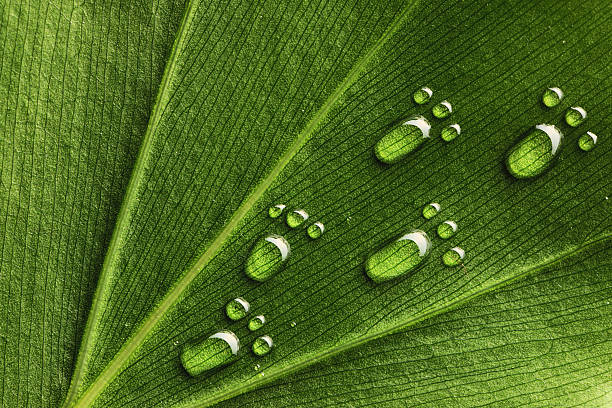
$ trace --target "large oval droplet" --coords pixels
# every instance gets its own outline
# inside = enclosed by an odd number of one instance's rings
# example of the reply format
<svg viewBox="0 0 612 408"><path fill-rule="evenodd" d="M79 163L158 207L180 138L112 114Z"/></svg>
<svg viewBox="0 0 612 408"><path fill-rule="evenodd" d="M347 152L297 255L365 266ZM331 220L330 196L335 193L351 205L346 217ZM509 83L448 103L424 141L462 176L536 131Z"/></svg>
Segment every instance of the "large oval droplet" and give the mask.
<svg viewBox="0 0 612 408"><path fill-rule="evenodd" d="M369 257L366 262L365 267L367 275L375 282L383 282L403 275L409 272L419 265L427 255L431 247L431 241L425 232L420 230L415 230L402 236L394 242L378 251Z"/></svg>
<svg viewBox="0 0 612 408"><path fill-rule="evenodd" d="M379 140L375 147L375 155L381 162L389 164L398 162L421 145L429 136L431 125L422 115L411 118L392 130Z"/></svg>
<svg viewBox="0 0 612 408"><path fill-rule="evenodd" d="M545 171L550 165L558 152L563 138L562 134L555 126L547 124L540 124L530 131L527 136L515 145L510 151L507 158L506 163L508 171L515 177L520 179L534 177L539 175Z"/></svg>
<svg viewBox="0 0 612 408"><path fill-rule="evenodd" d="M239 339L232 331L221 331L212 335L207 339L200 343L193 345L186 346L181 353L181 361L184 368L191 376L196 376L211 369L227 364L233 361L239 350Z"/></svg>
<svg viewBox="0 0 612 408"><path fill-rule="evenodd" d="M279 235L273 234L257 241L252 250L247 260L245 269L247 276L257 281L263 282L270 278L280 270L290 254L290 246L286 239Z"/></svg>

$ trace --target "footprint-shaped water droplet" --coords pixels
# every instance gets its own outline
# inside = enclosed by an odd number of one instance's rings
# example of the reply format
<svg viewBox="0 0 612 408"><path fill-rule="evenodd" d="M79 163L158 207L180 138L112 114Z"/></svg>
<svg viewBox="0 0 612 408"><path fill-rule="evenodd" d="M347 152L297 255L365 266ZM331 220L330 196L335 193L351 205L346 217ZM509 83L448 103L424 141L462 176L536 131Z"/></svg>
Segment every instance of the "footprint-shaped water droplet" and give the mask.
<svg viewBox="0 0 612 408"><path fill-rule="evenodd" d="M392 243L388 245L371 255L366 261L365 267L367 275L375 282L383 282L404 275L417 267L427 255L431 247L431 241L425 232L420 230L416 230L404 235Z"/></svg>
<svg viewBox="0 0 612 408"><path fill-rule="evenodd" d="M257 241L252 250L246 262L245 271L250 278L261 282L265 281L281 270L283 266L290 254L290 246L286 239L279 235L273 234Z"/></svg>
<svg viewBox="0 0 612 408"><path fill-rule="evenodd" d="M527 178L534 177L541 174L549 167L560 148L563 137L562 133L554 125L544 124L540 124L530 131L527 136L517 143L509 152L506 162L507 169L515 178Z"/></svg>
<svg viewBox="0 0 612 408"><path fill-rule="evenodd" d="M431 126L427 120L422 116L415 116L402 123L401 125L393 129L379 140L375 147L375 155L381 162L389 164L398 162L421 145L429 136Z"/></svg>
<svg viewBox="0 0 612 408"><path fill-rule="evenodd" d="M195 376L214 368L227 364L233 361L239 350L239 339L232 331L220 331L210 336L209 338L198 344L186 346L181 353L181 361L184 368L190 375Z"/></svg>

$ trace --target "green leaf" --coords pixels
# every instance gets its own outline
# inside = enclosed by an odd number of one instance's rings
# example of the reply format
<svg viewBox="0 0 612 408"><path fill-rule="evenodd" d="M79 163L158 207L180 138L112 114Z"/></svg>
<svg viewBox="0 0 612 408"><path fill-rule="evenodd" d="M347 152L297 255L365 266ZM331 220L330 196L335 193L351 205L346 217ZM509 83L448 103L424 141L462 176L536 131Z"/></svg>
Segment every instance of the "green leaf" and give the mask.
<svg viewBox="0 0 612 408"><path fill-rule="evenodd" d="M148 118L182 11L180 2L160 1L145 5L133 2L11 1L0 2L0 259L0 406L59 406L65 398L100 268Z"/></svg>
<svg viewBox="0 0 612 408"><path fill-rule="evenodd" d="M391 335L332 358L270 385L219 405L223 407L299 406L374 406L379 407L410 406L525 406L587 407L608 406L612 400L612 289L610 285L611 255L610 247L600 242L549 269L473 300L450 312L425 321L402 333Z"/></svg>
<svg viewBox="0 0 612 408"><path fill-rule="evenodd" d="M592 0L573 7L550 0L393 2L204 2L188 1L179 26L180 7L156 4L149 14L138 10L139 24L121 22L123 7L79 6L66 24L62 10L52 9L65 32L52 34L66 50L53 60L54 45L39 46L21 21L2 29L3 37L31 35L20 49L41 57L53 95L71 95L45 107L43 117L62 118L64 107L101 147L89 145L83 159L43 162L45 176L3 163L2 185L33 192L2 194L3 208L8 208L4 226L2 285L3 306L10 303L23 280L36 276L13 255L4 267L5 254L26 253L33 270L39 269L37 245L57 246L50 259L67 256L67 261L45 264L55 281L28 285L23 307L2 310L8 337L2 359L10 370L1 396L8 406L29 404L17 397L29 362L43 361L37 378L26 384L48 406L66 394L65 406L203 406L229 399L272 382L333 356L336 362L406 336L421 338L455 312L475 317L466 330L472 333L482 326L477 304L504 294L528 274L538 287L544 269L588 252L595 244L609 249L612 232L609 203L611 151L605 132L609 129L610 58L608 49L611 9L605 1ZM364 275L364 259L391 239L416 227L427 232L434 242L430 256L419 270L396 280L376 285ZM516 180L505 170L504 159L509 149L537 123L555 123L565 135L563 148L550 170L536 179ZM179 356L184 345L222 329L233 330L243 342L239 359L232 365L191 378L181 367ZM401 120L412 114L426 115L432 124L432 138L402 162L385 166L374 158L374 144ZM285 270L262 284L246 279L244 265L254 241L270 233L284 235L293 249ZM36 155L3 142L3 152L19 151L16 163L34 168L32 157L44 157L45 140L82 140L81 128L42 120L31 128L44 140ZM267 216L267 208L276 202L303 209L326 226L325 234L316 240ZM267 316L261 332L248 332L245 319L232 322L224 316L224 304L239 295L250 301L252 313ZM34 95L11 92L13 81L21 81L21 58L10 57L15 69L2 70L1 93L18 96L15 107L36 99L40 84L23 75ZM22 319L54 332L65 329L70 336L36 356L27 348L42 337L23 331ZM27 143L28 109L5 115L1 126ZM82 51L124 53L99 74L89 66L94 57L80 57ZM445 268L440 261L442 254L457 244L466 250L465 268ZM563 124L564 110L580 104L590 114L585 124L575 129ZM247 350L256 337L268 333L276 343L271 353L259 359ZM130 38L151 38L151 32L174 32L172 52L166 55L173 34L162 36L165 42L136 48ZM128 76L138 83L141 55L153 55L147 86L129 86ZM567 97L551 110L540 99L549 86L562 87ZM601 136L597 147L587 154L578 148L577 137L588 130ZM436 237L436 227L446 219L457 221L459 232L447 241ZM450 118L434 120L430 108L446 98L455 108ZM98 163L97 152L128 145L122 160ZM431 103L420 107L412 101L412 93L423 85L435 90ZM449 144L438 138L442 127L455 122L461 124L461 135ZM80 312L81 320L67 321L46 310L58 306ZM420 216L424 205L434 200L442 205L442 212L429 221ZM42 380L73 374L69 393L63 383L51 391ZM84 63L82 81L55 80ZM44 360L55 361L61 352L69 356L61 369L49 371ZM444 362L423 357L423 372L435 373ZM63 300L64 285L82 286L77 299ZM486 404L491 388L484 388L466 405ZM316 391L299 393L291 403L324 397ZM88 196L107 204L92 216ZM520 310L522 298L503 297L511 309ZM55 175L64 189L41 189ZM587 269L608 272L601 258ZM540 306L538 314L555 315L557 309ZM2 14L7 22L16 15L13 5ZM91 302L86 328L82 324L87 302ZM88 177L71 168L81 161ZM158 86L156 101L144 91ZM71 358L81 334L79 358ZM83 35L70 30L82 20ZM46 327L45 314L53 316L54 327ZM162 78L158 58L167 56ZM611 281L606 273L592 287ZM471 360L460 359L456 367L471 366ZM542 300L560 295L542 290ZM22 232L7 241L8 229ZM46 15L30 17L42 25ZM83 93L88 105L72 97ZM31 231L36 222L46 234ZM83 220L65 213L83 212ZM67 221L76 226L62 234ZM125 191L119 212L117 197ZM54 211L53 200L65 203ZM498 366L505 356L493 355ZM142 136L136 161L132 157Z"/></svg>

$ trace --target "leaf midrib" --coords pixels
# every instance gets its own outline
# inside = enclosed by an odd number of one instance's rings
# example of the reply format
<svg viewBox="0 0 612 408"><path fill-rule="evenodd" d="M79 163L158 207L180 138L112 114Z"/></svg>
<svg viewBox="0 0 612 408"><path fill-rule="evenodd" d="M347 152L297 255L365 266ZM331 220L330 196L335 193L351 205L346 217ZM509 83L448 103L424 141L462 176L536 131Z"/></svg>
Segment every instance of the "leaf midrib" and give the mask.
<svg viewBox="0 0 612 408"><path fill-rule="evenodd" d="M440 307L440 303L425 309L418 317L408 320L377 333L366 335L337 347L333 349L328 349L310 358L305 359L296 363L290 367L273 372L267 371L265 377L259 377L247 385L241 384L222 393L186 406L186 408L198 408L207 407L219 402L230 399L253 390L328 358L391 334L399 332L426 320L451 311L475 299L509 285L517 281L546 270L595 246L612 239L612 232L607 232L595 238L571 249L559 253L537 264L519 269L518 273L501 280L491 285L484 286L466 293Z"/></svg>
<svg viewBox="0 0 612 408"><path fill-rule="evenodd" d="M169 97L168 92L170 81L175 71L177 58L184 43L195 9L193 1L189 1L161 82L151 116L136 163L127 188L103 265L85 330L71 384L64 406L89 406L120 371L129 358L144 342L153 329L180 297L198 274L224 244L227 239L254 205L268 189L299 150L309 139L344 93L357 79L373 57L405 21L420 0L410 0L389 25L381 36L354 65L347 75L303 129L268 174L257 186L243 202L206 250L184 274L126 342L79 399L75 401L87 367L89 352L95 339L99 313L103 300L104 290L110 282L115 261L131 220L139 186L145 171L145 164L149 156L158 124Z"/></svg>

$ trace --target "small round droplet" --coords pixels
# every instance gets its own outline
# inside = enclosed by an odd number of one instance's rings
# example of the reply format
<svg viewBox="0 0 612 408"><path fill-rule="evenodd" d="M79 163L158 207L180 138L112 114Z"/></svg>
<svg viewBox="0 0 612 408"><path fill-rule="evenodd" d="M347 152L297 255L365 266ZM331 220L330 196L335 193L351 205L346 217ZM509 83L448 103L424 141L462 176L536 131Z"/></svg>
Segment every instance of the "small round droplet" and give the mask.
<svg viewBox="0 0 612 408"><path fill-rule="evenodd" d="M257 371L260 369L260 365L258 364L257 363L254 367L254 370Z"/></svg>
<svg viewBox="0 0 612 408"><path fill-rule="evenodd" d="M423 87L415 92L413 96L414 101L418 104L426 104L431 98L433 94L433 92L430 88L426 87Z"/></svg>
<svg viewBox="0 0 612 408"><path fill-rule="evenodd" d="M562 133L554 125L544 124L540 124L530 131L527 136L515 145L510 151L506 160L506 165L509 172L516 178L520 179L534 177L541 174L549 167L560 148L563 137Z"/></svg>
<svg viewBox="0 0 612 408"><path fill-rule="evenodd" d="M581 135L578 140L579 147L584 151L589 151L593 149L596 145L597 141L597 135L589 131L585 134Z"/></svg>
<svg viewBox="0 0 612 408"><path fill-rule="evenodd" d="M425 206L422 211L422 215L427 219L431 219L432 218L439 212L441 208L440 204L436 203L430 203Z"/></svg>
<svg viewBox="0 0 612 408"><path fill-rule="evenodd" d="M273 234L257 241L252 250L246 262L245 271L248 277L254 280L262 282L265 281L281 270L283 266L290 254L290 246L286 239L279 235Z"/></svg>
<svg viewBox="0 0 612 408"><path fill-rule="evenodd" d="M250 304L244 298L238 297L229 302L226 306L226 313L229 318L235 321L241 319L247 315L250 309Z"/></svg>
<svg viewBox="0 0 612 408"><path fill-rule="evenodd" d="M431 241L425 232L420 230L416 230L404 235L392 243L386 246L373 254L366 260L365 267L366 273L374 282L379 283L401 276L415 269L423 260L427 255L431 247Z"/></svg>
<svg viewBox="0 0 612 408"><path fill-rule="evenodd" d="M445 265L450 266L456 266L462 263L462 261L465 255L465 251L459 247L454 247L445 253L442 258Z"/></svg>
<svg viewBox="0 0 612 408"><path fill-rule="evenodd" d="M572 107L567 110L565 117L567 124L573 127L577 127L585 120L587 116L587 112L583 108L579 107Z"/></svg>
<svg viewBox="0 0 612 408"><path fill-rule="evenodd" d="M297 209L292 211L287 214L286 221L287 225L291 228L295 228L303 224L309 217L309 216L306 211L305 211L301 209Z"/></svg>
<svg viewBox="0 0 612 408"><path fill-rule="evenodd" d="M553 87L546 90L543 95L542 100L545 106L549 107L553 107L559 104L563 98L564 95L561 89L557 87Z"/></svg>
<svg viewBox="0 0 612 408"><path fill-rule="evenodd" d="M286 207L285 205L281 204L277 204L269 208L268 212L270 217L273 218L278 218L282 213Z"/></svg>
<svg viewBox="0 0 612 408"><path fill-rule="evenodd" d="M297 323L295 321L291 321L293 322L290 322L290 327L296 327Z"/></svg>
<svg viewBox="0 0 612 408"><path fill-rule="evenodd" d="M442 119L448 117L453 111L452 105L447 101L445 100L434 106L432 110L433 115L437 118Z"/></svg>
<svg viewBox="0 0 612 408"><path fill-rule="evenodd" d="M273 346L273 342L271 336L265 335L256 339L253 344L252 349L255 355L262 356L269 353Z"/></svg>
<svg viewBox="0 0 612 408"><path fill-rule="evenodd" d="M323 233L325 229L324 225L320 222L315 222L315 223L308 227L307 232L309 236L313 239L316 239L320 237Z"/></svg>
<svg viewBox="0 0 612 408"><path fill-rule="evenodd" d="M249 330L251 331L255 331L261 328L265 323L265 318L263 315L259 315L254 317L249 321L248 326Z"/></svg>
<svg viewBox="0 0 612 408"><path fill-rule="evenodd" d="M443 222L443 223L439 225L437 231L439 236L444 239L447 239L451 237L456 233L457 229L457 225L454 221L450 221L448 220Z"/></svg>
<svg viewBox="0 0 612 408"><path fill-rule="evenodd" d="M389 164L398 162L420 146L429 136L431 126L427 120L422 116L415 116L404 122L399 126L393 129L379 140L375 146L374 150L376 156L381 162Z"/></svg>
<svg viewBox="0 0 612 408"><path fill-rule="evenodd" d="M442 129L441 133L441 137L444 141L449 142L455 139L461 132L461 128L459 124L452 124Z"/></svg>
<svg viewBox="0 0 612 408"><path fill-rule="evenodd" d="M186 346L181 353L181 362L184 368L191 376L195 376L209 370L229 363L234 360L239 350L239 339L232 331L221 331L212 335L202 342Z"/></svg>

